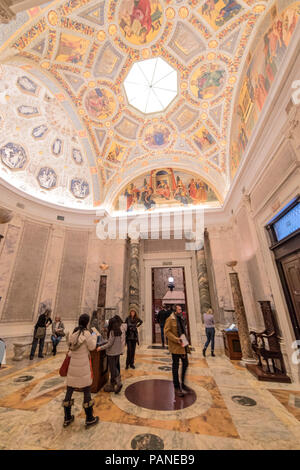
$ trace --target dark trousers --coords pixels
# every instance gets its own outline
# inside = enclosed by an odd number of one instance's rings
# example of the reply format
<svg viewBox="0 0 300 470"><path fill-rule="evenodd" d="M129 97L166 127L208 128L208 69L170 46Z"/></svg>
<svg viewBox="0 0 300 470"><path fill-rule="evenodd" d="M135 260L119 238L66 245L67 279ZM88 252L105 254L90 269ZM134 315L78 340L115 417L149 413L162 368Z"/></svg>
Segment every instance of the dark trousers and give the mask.
<svg viewBox="0 0 300 470"><path fill-rule="evenodd" d="M181 384L184 385L184 383L186 371L188 367L188 359L187 354L173 354L172 352L172 368L173 380L174 388L178 389L180 388L179 377L179 373L178 375L179 369L179 362L181 358L182 363Z"/></svg>
<svg viewBox="0 0 300 470"><path fill-rule="evenodd" d="M84 403L89 403L91 400L91 395L90 386L88 386L84 388L83 387L82 391L84 394ZM75 389L73 387L67 386L66 394L65 396L65 400L63 401L70 401L72 397L73 393Z"/></svg>
<svg viewBox="0 0 300 470"><path fill-rule="evenodd" d="M110 374L110 381L112 385L116 384L116 378L120 375L119 366L119 355L115 356L111 356L107 355L108 363Z"/></svg>
<svg viewBox="0 0 300 470"><path fill-rule="evenodd" d="M162 344L164 347L165 342L164 333L164 325L160 324L161 332L161 338Z"/></svg>
<svg viewBox="0 0 300 470"><path fill-rule="evenodd" d="M207 340L205 344L204 349L206 350L208 346L210 343L211 341L211 351L214 352L214 343L215 333L215 329L214 327L210 327L205 329L207 338Z"/></svg>
<svg viewBox="0 0 300 470"><path fill-rule="evenodd" d="M136 345L136 341L134 340L127 340L127 350L126 367L134 365L135 353Z"/></svg>
<svg viewBox="0 0 300 470"><path fill-rule="evenodd" d="M39 341L39 349L38 356L42 356L43 352L44 344L45 340L45 336L41 338L38 339L34 336L31 349L30 356L30 357L34 357L36 349L38 343Z"/></svg>

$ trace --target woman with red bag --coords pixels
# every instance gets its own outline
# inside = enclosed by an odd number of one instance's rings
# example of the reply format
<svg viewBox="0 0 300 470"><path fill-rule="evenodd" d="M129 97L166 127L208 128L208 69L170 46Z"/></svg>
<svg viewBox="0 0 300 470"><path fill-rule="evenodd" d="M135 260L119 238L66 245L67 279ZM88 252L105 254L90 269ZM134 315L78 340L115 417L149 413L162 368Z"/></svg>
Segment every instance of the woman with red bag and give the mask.
<svg viewBox="0 0 300 470"><path fill-rule="evenodd" d="M88 314L82 314L79 318L79 323L73 332L69 339L69 351L68 353L70 360L67 372L67 389L65 398L63 404L65 416L63 425L66 427L74 421L74 415L71 414L71 408L74 403L72 396L74 389L80 389L84 394L83 408L84 408L86 416L86 428L99 422L99 417L93 416L93 408L94 402L91 397L91 393L90 389L92 382L92 375L90 361L90 356L89 352L96 348L97 335L95 333L91 334L87 329L90 318Z"/></svg>

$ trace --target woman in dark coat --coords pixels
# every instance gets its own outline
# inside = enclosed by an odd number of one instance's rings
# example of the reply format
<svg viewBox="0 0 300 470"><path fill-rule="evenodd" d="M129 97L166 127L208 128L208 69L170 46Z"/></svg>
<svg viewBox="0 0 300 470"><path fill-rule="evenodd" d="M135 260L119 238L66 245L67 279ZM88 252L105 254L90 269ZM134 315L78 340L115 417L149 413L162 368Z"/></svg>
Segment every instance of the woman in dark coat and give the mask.
<svg viewBox="0 0 300 470"><path fill-rule="evenodd" d="M125 321L127 325L126 338L127 348L126 369L130 368L135 369L134 363L136 344L139 344L138 332L138 328L143 322L138 316L136 311L131 308L129 314Z"/></svg>
<svg viewBox="0 0 300 470"><path fill-rule="evenodd" d="M52 325L52 320L50 316L51 314L51 309L46 309L45 312L40 315L39 316L36 324L34 328L34 334L30 355L30 360L33 360L38 342L39 342L39 349L38 356L39 358L43 358L43 351L46 333L46 329L51 323Z"/></svg>

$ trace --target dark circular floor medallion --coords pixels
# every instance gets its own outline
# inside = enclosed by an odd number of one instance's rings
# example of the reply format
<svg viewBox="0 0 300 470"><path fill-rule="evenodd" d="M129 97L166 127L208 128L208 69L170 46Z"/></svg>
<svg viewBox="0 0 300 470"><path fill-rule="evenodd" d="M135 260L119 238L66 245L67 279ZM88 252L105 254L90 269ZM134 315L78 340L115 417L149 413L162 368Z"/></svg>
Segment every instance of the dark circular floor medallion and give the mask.
<svg viewBox="0 0 300 470"><path fill-rule="evenodd" d="M160 370L166 371L170 371L173 369L169 366L161 366L157 368Z"/></svg>
<svg viewBox="0 0 300 470"><path fill-rule="evenodd" d="M171 358L157 358L156 360L163 362L172 362Z"/></svg>
<svg viewBox="0 0 300 470"><path fill-rule="evenodd" d="M164 448L164 443L162 439L158 436L153 434L146 433L148 434L141 434L136 436L132 439L131 444L132 449L137 450L163 450Z"/></svg>
<svg viewBox="0 0 300 470"><path fill-rule="evenodd" d="M238 396L232 396L232 400L236 403L243 406L254 406L257 404L256 401L250 398L245 396L241 396L237 395Z"/></svg>
<svg viewBox="0 0 300 470"><path fill-rule="evenodd" d="M30 381L35 377L28 375L23 375L25 376L20 376L15 379L14 382L25 382Z"/></svg>
<svg viewBox="0 0 300 470"><path fill-rule="evenodd" d="M145 380L134 383L128 386L125 391L125 395L128 400L138 406L148 409L162 411L166 411L179 410L191 406L196 400L196 395L194 391L185 395L182 397L175 396L173 382L168 380L154 379L148 379L150 380Z"/></svg>

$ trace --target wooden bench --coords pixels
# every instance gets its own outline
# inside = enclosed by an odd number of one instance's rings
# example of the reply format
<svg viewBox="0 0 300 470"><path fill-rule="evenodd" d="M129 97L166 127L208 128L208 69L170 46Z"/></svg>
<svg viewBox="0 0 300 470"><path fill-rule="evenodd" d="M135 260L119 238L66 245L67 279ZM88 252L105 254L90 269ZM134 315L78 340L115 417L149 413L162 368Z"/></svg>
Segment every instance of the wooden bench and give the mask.
<svg viewBox="0 0 300 470"><path fill-rule="evenodd" d="M14 349L14 355L13 360L16 361L21 361L27 348L32 345L32 341L28 342L17 342L13 343ZM45 338L44 347L44 354L47 355L51 353L52 351L52 344L51 337L47 337ZM66 343L66 337L67 336L63 337L59 344Z"/></svg>

